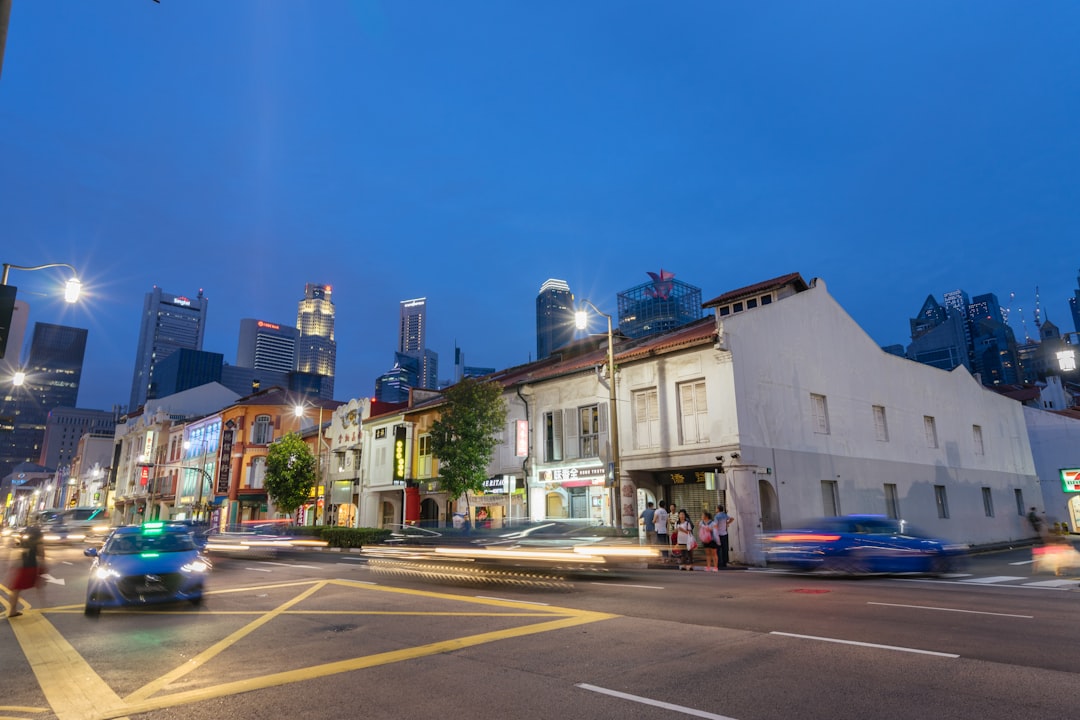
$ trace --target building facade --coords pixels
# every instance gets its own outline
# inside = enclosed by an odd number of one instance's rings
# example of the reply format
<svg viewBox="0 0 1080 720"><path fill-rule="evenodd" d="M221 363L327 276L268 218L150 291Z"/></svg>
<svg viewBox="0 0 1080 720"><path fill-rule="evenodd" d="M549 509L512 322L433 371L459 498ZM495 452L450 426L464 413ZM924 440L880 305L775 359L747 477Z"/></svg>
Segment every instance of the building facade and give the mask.
<svg viewBox="0 0 1080 720"><path fill-rule="evenodd" d="M321 375L329 380L322 382L320 396L327 400L333 397L334 379L336 368L335 307L332 298L332 286L308 283L305 287L305 297L298 304L297 327L300 334L296 369L301 372Z"/></svg>
<svg viewBox="0 0 1080 720"><path fill-rule="evenodd" d="M206 324L208 300L200 289L195 298L171 294L155 286L151 292L145 295L135 360L131 394L128 408L131 412L144 404L148 398L161 397L156 385L155 366L178 349L202 350Z"/></svg>
<svg viewBox="0 0 1080 720"><path fill-rule="evenodd" d="M300 341L300 332L297 328L255 319L247 318L241 320L236 362L236 366L287 373L297 370L298 364L298 349Z"/></svg>

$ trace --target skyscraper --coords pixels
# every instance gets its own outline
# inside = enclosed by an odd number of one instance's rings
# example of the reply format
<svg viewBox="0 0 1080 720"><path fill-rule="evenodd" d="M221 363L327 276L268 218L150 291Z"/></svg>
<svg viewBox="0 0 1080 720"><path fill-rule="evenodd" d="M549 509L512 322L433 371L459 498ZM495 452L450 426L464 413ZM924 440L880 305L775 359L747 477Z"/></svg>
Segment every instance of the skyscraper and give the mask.
<svg viewBox="0 0 1080 720"><path fill-rule="evenodd" d="M327 285L307 283L305 287L305 296L298 306L297 327L300 333L300 341L297 356L297 371L320 375L327 379L321 385L320 398L332 399L336 361L336 344L334 332L335 318L335 308L331 298L331 286Z"/></svg>
<svg viewBox="0 0 1080 720"><path fill-rule="evenodd" d="M661 269L659 274L648 272L652 280L618 294L618 330L627 337L639 338L669 331L702 318L701 289L675 279L673 273Z"/></svg>
<svg viewBox="0 0 1080 720"><path fill-rule="evenodd" d="M399 340L398 351L405 353L422 353L426 346L426 298L413 299L401 301L400 306Z"/></svg>
<svg viewBox="0 0 1080 720"><path fill-rule="evenodd" d="M548 279L542 285L536 300L537 360L549 357L553 352L565 346L573 339L575 330L574 317L574 297L566 281L558 279Z"/></svg>
<svg viewBox="0 0 1080 720"><path fill-rule="evenodd" d="M152 291L145 296L136 355L131 395L128 410L132 411L145 404L146 400L158 396L154 376L154 367L161 361L180 348L202 350L207 314L208 300L200 289L196 299L170 294L155 286Z"/></svg>
<svg viewBox="0 0 1080 720"><path fill-rule="evenodd" d="M35 323L29 353L24 365L26 374L23 385L15 388L0 408L0 478L8 474L15 465L22 462L39 462L49 411L56 407L76 407L88 330L46 323Z"/></svg>
<svg viewBox="0 0 1080 720"><path fill-rule="evenodd" d="M1078 275L1077 281L1078 289L1074 290L1074 297L1069 299L1069 303L1075 331L1080 333L1080 275Z"/></svg>
<svg viewBox="0 0 1080 720"><path fill-rule="evenodd" d="M300 332L298 328L248 318L241 320L236 365L241 367L289 373L296 370Z"/></svg>

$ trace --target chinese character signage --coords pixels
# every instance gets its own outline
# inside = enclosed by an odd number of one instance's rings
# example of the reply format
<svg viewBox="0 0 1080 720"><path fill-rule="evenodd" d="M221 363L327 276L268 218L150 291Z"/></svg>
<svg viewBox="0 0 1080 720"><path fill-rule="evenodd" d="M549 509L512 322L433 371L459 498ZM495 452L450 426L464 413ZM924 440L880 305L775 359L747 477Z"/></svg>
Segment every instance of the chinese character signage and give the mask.
<svg viewBox="0 0 1080 720"><path fill-rule="evenodd" d="M516 420L516 434L515 453L516 457L526 457L528 454L528 420Z"/></svg>
<svg viewBox="0 0 1080 720"><path fill-rule="evenodd" d="M234 430L228 429L222 433L221 444L221 463L219 469L219 474L216 492L218 494L224 494L228 493L231 466L232 462L231 458Z"/></svg>

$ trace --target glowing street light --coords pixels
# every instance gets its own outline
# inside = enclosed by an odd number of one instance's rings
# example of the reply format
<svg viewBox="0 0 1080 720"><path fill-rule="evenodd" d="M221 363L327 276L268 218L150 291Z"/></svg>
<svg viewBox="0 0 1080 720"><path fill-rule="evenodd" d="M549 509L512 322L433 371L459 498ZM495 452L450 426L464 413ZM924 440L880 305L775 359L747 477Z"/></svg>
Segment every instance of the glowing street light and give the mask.
<svg viewBox="0 0 1080 720"><path fill-rule="evenodd" d="M615 381L615 365L614 360L612 319L611 315L602 312L589 300L583 298L582 302L607 320L607 354L609 397L609 414L611 449L612 453L611 463L613 479L614 500L612 504L613 526L622 527L621 486L621 476L616 388ZM582 308L574 312L575 324L578 329L586 329L588 324L588 312Z"/></svg>
<svg viewBox="0 0 1080 720"><path fill-rule="evenodd" d="M72 275L65 284L64 299L69 303L77 302L81 294L81 283L78 278L78 274L74 267L66 263L52 263L35 266L25 266L3 263L0 278L0 360L4 357L14 309L17 287L8 284L9 271L13 269L27 271L35 271L58 267L63 267L69 269Z"/></svg>

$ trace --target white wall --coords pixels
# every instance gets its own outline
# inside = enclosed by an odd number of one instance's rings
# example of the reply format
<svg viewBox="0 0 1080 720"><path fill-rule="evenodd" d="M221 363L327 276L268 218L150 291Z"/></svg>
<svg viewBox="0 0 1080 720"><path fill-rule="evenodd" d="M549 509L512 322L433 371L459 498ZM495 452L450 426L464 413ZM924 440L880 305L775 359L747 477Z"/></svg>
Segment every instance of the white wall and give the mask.
<svg viewBox="0 0 1080 720"><path fill-rule="evenodd" d="M1080 493L1064 493L1059 472L1062 468L1080 468L1080 420L1036 408L1024 407L1024 413L1035 465L1041 487L1041 496L1032 497L1028 504L1045 510L1048 522L1069 522L1073 532L1080 532L1076 518L1076 511L1069 512L1069 500L1080 503Z"/></svg>

